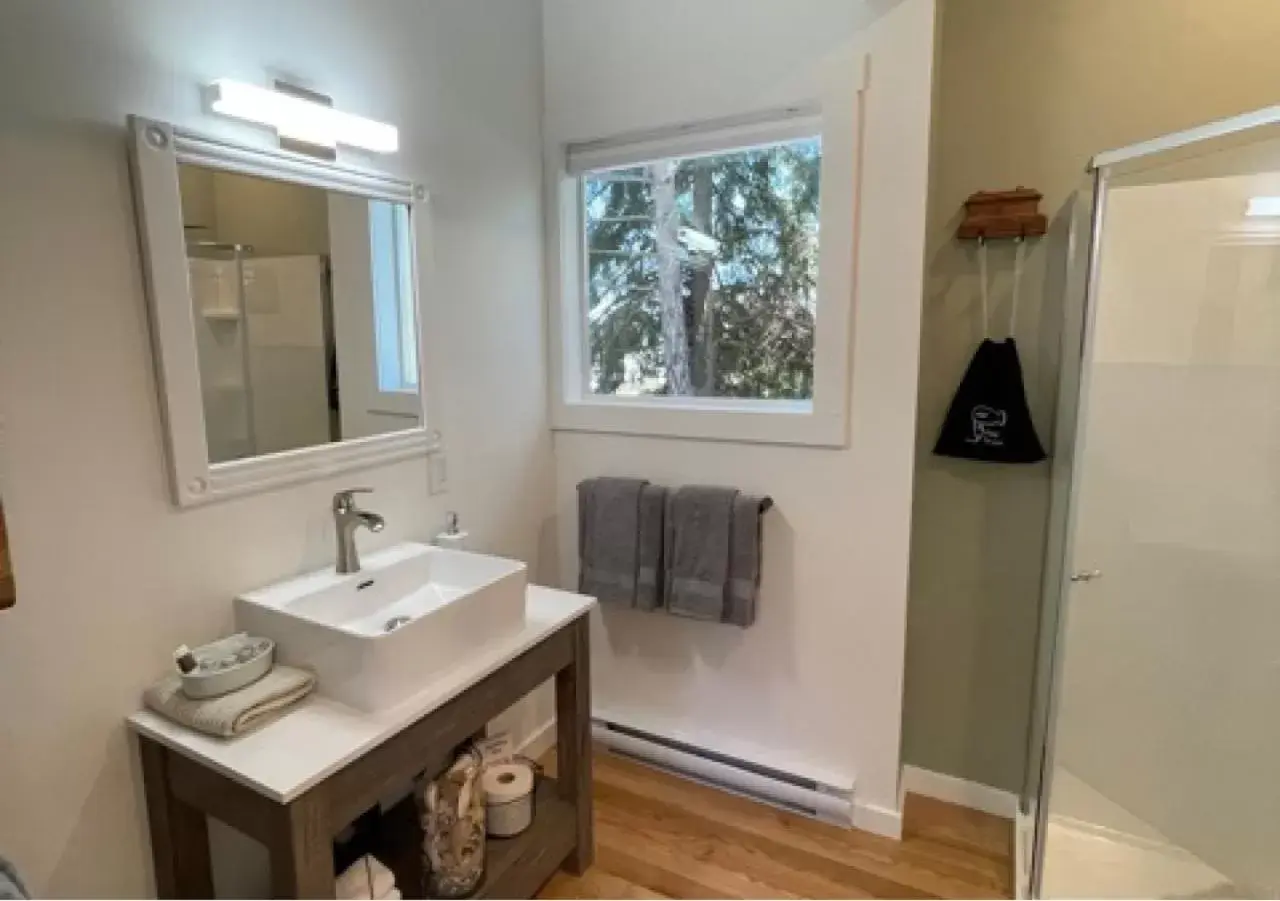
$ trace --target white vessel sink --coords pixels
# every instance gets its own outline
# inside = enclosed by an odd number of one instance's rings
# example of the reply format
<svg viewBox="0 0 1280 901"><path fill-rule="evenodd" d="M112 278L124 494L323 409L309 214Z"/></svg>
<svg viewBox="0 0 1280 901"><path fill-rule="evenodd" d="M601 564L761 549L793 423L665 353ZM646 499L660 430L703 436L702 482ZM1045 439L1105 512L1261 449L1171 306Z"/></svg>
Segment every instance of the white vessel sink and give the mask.
<svg viewBox="0 0 1280 901"><path fill-rule="evenodd" d="M424 689L433 677L447 671L484 646L507 637L524 628L527 575L525 563L492 556L408 543L367 555L358 574L340 575L331 569L291 579L235 598L236 622L240 630L274 639L282 662L312 669L318 676L318 692L367 712L391 708Z"/></svg>

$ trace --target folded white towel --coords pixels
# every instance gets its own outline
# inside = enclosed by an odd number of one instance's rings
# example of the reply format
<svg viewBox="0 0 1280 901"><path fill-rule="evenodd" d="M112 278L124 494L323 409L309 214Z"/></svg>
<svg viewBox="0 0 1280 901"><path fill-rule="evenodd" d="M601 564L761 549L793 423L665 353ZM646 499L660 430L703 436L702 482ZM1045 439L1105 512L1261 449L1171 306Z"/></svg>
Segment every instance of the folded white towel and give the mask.
<svg viewBox="0 0 1280 901"><path fill-rule="evenodd" d="M351 901L362 901L369 899L399 898L400 894L396 887L394 874L380 861L371 855L366 855L358 860L345 870L335 881L335 890L336 898Z"/></svg>
<svg viewBox="0 0 1280 901"><path fill-rule="evenodd" d="M246 686L221 696L197 700L188 698L183 692L180 674L172 673L145 691L144 700L149 707L168 718L187 727L220 737L231 738L259 725L304 697L315 687L316 677L312 672L277 664L265 676Z"/></svg>
<svg viewBox="0 0 1280 901"><path fill-rule="evenodd" d="M401 901L402 896L401 891L397 888L392 888L389 892L378 897L377 901Z"/></svg>

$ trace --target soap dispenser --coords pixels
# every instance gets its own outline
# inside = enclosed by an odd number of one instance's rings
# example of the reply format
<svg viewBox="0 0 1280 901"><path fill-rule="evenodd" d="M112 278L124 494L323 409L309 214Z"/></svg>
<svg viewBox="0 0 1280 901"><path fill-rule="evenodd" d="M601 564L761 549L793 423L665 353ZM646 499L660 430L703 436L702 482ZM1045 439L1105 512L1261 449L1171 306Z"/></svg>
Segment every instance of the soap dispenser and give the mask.
<svg viewBox="0 0 1280 901"><path fill-rule="evenodd" d="M438 547L456 550L466 550L469 537L468 532L460 530L458 515L454 510L446 513L445 530L435 536L433 543Z"/></svg>

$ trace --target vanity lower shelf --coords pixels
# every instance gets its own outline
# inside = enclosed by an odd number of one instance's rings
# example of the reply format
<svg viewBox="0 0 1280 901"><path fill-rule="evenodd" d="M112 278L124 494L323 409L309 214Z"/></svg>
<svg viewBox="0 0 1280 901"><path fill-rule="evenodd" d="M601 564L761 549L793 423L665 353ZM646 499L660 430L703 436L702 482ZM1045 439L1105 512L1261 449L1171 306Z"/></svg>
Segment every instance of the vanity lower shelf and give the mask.
<svg viewBox="0 0 1280 901"><path fill-rule="evenodd" d="M539 779L535 795L535 817L529 828L519 835L507 839L487 838L485 877L474 898L531 898L560 867L577 843L575 807L562 798L554 779ZM405 899L426 897L422 859L422 833L414 798L410 796L383 814L372 852L395 873L397 886Z"/></svg>

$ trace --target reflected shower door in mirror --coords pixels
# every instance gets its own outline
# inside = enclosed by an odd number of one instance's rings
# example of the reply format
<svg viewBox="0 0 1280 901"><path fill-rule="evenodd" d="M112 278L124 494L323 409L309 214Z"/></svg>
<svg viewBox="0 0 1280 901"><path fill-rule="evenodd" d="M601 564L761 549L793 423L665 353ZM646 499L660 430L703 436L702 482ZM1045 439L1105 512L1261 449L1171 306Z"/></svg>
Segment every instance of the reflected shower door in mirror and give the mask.
<svg viewBox="0 0 1280 901"><path fill-rule="evenodd" d="M215 464L422 427L418 332L408 205L306 185L180 163L178 167L182 217L209 463Z"/></svg>

